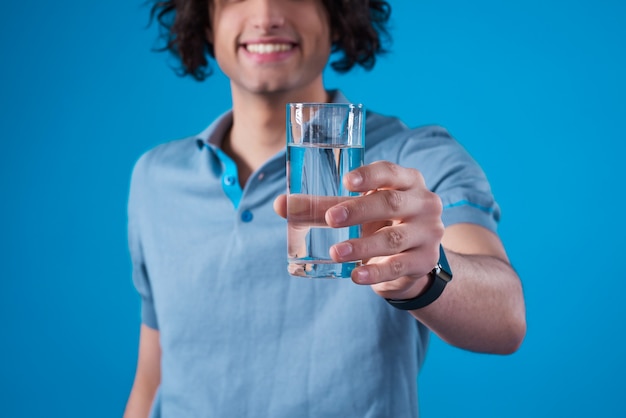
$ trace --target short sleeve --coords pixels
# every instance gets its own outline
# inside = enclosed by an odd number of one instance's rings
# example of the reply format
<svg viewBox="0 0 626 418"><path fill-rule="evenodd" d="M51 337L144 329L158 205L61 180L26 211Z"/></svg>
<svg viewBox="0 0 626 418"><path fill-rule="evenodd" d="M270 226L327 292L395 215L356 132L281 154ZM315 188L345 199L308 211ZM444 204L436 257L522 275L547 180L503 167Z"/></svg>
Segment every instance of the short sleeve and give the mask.
<svg viewBox="0 0 626 418"><path fill-rule="evenodd" d="M142 323L153 329L158 329L158 324L154 304L150 281L144 257L141 241L139 208L138 204L141 200L138 195L141 188L141 177L139 171L141 160L136 165L131 180L131 184L128 205L128 242L132 265L132 279L135 287L141 298L141 313Z"/></svg>
<svg viewBox="0 0 626 418"><path fill-rule="evenodd" d="M481 168L465 149L444 129L440 127L421 128L414 132L405 143L401 152L401 163L417 168L423 175L429 189L438 194L442 201L443 206L442 221L446 227L458 223L470 223L480 225L495 233L500 216L500 209L493 195L487 177ZM419 158L412 158L419 154Z"/></svg>

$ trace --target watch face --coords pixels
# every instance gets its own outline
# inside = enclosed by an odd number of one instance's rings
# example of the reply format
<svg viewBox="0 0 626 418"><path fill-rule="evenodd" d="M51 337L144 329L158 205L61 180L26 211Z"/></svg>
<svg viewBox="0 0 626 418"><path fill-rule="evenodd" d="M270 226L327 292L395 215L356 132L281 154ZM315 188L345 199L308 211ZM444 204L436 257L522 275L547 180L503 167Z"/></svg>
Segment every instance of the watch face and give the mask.
<svg viewBox="0 0 626 418"><path fill-rule="evenodd" d="M448 267L448 271L440 264L438 264L435 269L434 272L437 277L447 282L451 281L452 277L452 275Z"/></svg>
<svg viewBox="0 0 626 418"><path fill-rule="evenodd" d="M442 279L448 282L452 279L452 272L448 262L442 245L440 245L440 255L439 262L435 270L435 274Z"/></svg>

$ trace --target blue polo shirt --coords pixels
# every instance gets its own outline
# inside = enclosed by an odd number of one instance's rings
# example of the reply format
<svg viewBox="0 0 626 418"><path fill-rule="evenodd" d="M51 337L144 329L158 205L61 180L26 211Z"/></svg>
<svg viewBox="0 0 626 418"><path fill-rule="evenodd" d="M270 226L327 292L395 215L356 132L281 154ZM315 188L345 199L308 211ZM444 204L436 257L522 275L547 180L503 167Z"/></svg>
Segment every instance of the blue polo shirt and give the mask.
<svg viewBox="0 0 626 418"><path fill-rule="evenodd" d="M160 331L162 379L152 410L152 417L360 417L418 417L417 375L426 351L429 331L408 313L391 307L367 286L359 286L348 280L318 280L288 276L286 253L286 221L273 213L273 199L286 191L285 151L281 151L251 175L243 190L239 187L236 164L219 149L223 136L232 123L232 114L228 111L198 136L166 143L142 155L133 172L129 201L129 241L133 267L133 281L142 299L142 323ZM422 171L429 188L439 194L444 204L443 220L446 225L463 222L481 225L495 232L499 211L482 170L460 145L441 127L431 126L411 130L398 119L367 112L365 163L387 160ZM345 97L336 91L336 102L346 102Z"/></svg>

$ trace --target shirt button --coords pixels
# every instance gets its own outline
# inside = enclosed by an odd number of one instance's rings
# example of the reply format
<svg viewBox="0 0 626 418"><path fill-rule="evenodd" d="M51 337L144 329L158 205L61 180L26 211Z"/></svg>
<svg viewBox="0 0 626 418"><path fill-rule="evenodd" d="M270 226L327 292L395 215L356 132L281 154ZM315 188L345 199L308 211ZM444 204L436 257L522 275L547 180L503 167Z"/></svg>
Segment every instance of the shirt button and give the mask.
<svg viewBox="0 0 626 418"><path fill-rule="evenodd" d="M258 176L259 177L257 177L259 181L263 180L264 176L265 178L265 173L261 172Z"/></svg>
<svg viewBox="0 0 626 418"><path fill-rule="evenodd" d="M241 215L241 219L242 221L247 223L252 221L253 217L253 215L251 211L247 210L244 210Z"/></svg>
<svg viewBox="0 0 626 418"><path fill-rule="evenodd" d="M225 176L223 181L227 186L231 186L235 184L235 177L231 175L226 175L228 176Z"/></svg>

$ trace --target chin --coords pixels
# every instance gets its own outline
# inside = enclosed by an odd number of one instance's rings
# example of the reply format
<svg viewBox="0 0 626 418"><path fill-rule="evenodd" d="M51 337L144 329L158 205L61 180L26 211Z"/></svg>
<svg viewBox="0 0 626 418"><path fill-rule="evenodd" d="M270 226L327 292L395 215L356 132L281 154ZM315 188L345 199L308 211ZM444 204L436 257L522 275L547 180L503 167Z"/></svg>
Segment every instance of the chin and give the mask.
<svg viewBox="0 0 626 418"><path fill-rule="evenodd" d="M294 86L286 86L281 84L271 83L262 83L253 86L249 86L245 89L249 92L253 94L257 94L261 95L265 94L267 95L280 94L294 90Z"/></svg>

